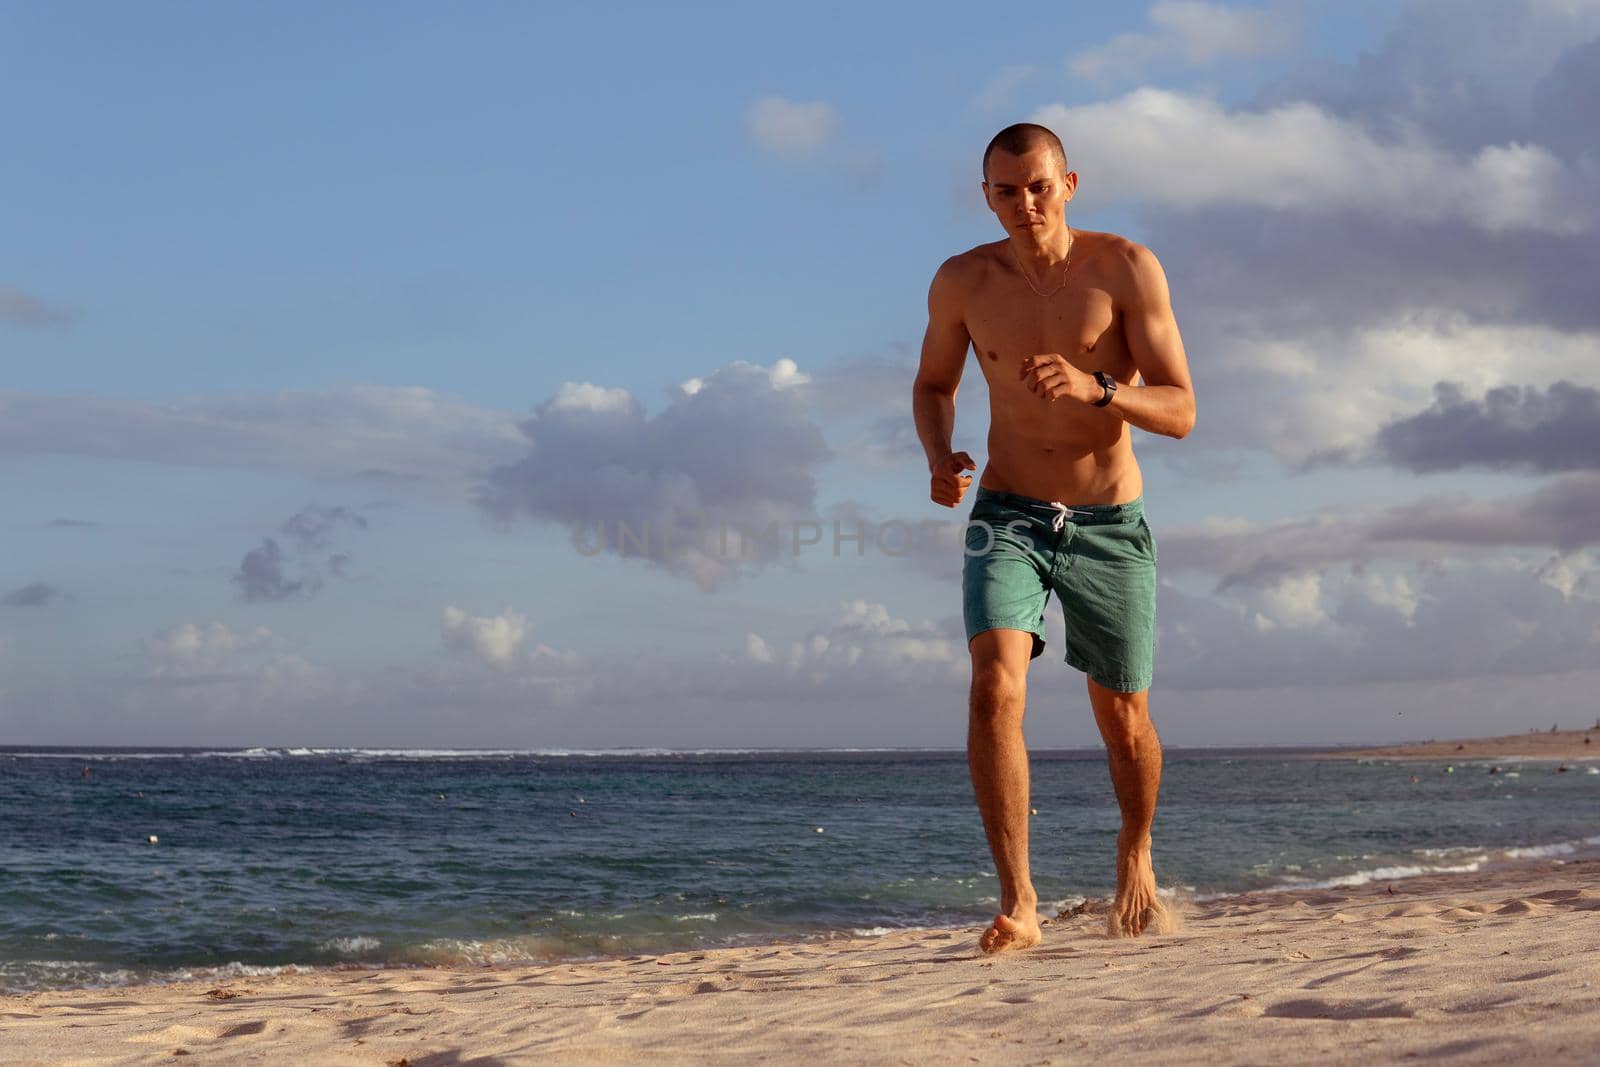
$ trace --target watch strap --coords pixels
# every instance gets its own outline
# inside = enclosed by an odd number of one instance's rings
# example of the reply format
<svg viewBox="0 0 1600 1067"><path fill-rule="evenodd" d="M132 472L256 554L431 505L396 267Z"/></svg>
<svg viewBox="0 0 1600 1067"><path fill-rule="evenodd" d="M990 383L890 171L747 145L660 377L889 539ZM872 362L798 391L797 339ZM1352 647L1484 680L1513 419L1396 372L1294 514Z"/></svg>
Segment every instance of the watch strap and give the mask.
<svg viewBox="0 0 1600 1067"><path fill-rule="evenodd" d="M1094 377L1104 390L1104 394L1100 400L1093 402L1093 406L1100 407L1108 406L1116 392L1118 383L1108 372L1102 370L1094 372Z"/></svg>

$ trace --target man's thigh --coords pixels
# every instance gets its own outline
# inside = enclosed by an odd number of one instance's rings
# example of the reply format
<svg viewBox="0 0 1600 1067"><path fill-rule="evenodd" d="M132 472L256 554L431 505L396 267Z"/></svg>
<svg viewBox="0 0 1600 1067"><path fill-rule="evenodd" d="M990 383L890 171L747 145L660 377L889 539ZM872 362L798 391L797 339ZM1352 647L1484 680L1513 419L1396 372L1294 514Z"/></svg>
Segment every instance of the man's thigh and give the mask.
<svg viewBox="0 0 1600 1067"><path fill-rule="evenodd" d="M963 572L963 613L969 650L976 635L994 629L1022 630L1034 635L1030 659L1039 657L1045 646L1043 617L1050 590L1046 563L1032 533L1022 525L1009 528L1005 525L1013 516L1003 510L980 507L975 507L966 532Z"/></svg>
<svg viewBox="0 0 1600 1067"><path fill-rule="evenodd" d="M1152 682L1156 625L1156 546L1147 521L1142 514L1126 522L1083 525L1075 530L1069 559L1056 566L1051 580L1061 603L1066 631L1065 662L1087 674L1099 686L1127 694L1147 690Z"/></svg>

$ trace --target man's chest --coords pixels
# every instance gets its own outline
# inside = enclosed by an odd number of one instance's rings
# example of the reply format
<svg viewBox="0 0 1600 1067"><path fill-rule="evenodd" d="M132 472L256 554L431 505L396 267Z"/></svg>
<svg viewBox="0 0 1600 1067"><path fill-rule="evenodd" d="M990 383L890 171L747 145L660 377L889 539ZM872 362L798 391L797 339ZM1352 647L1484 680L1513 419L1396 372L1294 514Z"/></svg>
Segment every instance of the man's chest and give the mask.
<svg viewBox="0 0 1600 1067"><path fill-rule="evenodd" d="M996 364L1015 365L1029 355L1054 352L1067 356L1074 364L1087 369L1111 369L1127 357L1112 296L1101 288L1069 287L1044 298L1028 292L1026 300L1011 293L991 290L975 293L965 312L966 326L979 357L987 369Z"/></svg>

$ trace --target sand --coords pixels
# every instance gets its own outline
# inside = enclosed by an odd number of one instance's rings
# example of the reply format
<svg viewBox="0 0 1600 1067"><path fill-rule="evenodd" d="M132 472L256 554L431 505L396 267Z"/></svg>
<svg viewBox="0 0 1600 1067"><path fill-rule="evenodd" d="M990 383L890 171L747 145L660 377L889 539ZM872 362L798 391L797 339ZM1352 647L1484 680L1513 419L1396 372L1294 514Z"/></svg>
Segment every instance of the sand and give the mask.
<svg viewBox="0 0 1600 1067"><path fill-rule="evenodd" d="M603 961L453 970L330 970L243 980L42 993L0 999L0 1062L68 1064L178 1063L491 1064L707 1063L1052 1064L1107 1062L1176 1064L1379 1063L1600 1063L1600 860L1542 861L1481 872L1417 878L1350 889L1245 895L1184 904L1181 932L1128 941L1107 939L1100 914L1053 919L1041 946L1023 953L987 958L976 950L977 930L908 930L868 939L782 944Z"/></svg>
<svg viewBox="0 0 1600 1067"><path fill-rule="evenodd" d="M1367 749L1343 749L1322 754L1327 756L1369 758L1455 759L1545 759L1568 761L1600 759L1600 729L1545 731L1496 737L1417 742Z"/></svg>

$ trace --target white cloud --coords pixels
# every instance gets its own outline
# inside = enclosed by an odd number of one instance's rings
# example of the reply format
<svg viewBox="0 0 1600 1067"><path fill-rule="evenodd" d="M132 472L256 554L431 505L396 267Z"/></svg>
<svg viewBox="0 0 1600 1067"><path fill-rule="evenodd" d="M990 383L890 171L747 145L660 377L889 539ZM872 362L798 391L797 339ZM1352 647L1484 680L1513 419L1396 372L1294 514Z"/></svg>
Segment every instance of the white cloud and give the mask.
<svg viewBox="0 0 1600 1067"><path fill-rule="evenodd" d="M1577 596L1587 596L1591 598L1600 598L1600 560L1589 552L1569 554L1558 554L1550 557L1535 571L1538 580L1558 591L1565 600Z"/></svg>
<svg viewBox="0 0 1600 1067"><path fill-rule="evenodd" d="M1293 29L1283 12L1263 9L1227 7L1195 0L1161 0L1149 9L1149 31L1120 34L1106 43L1074 54L1067 63L1071 72L1095 82L1134 81L1155 65L1203 67L1224 59L1263 56L1284 50L1293 42Z"/></svg>
<svg viewBox="0 0 1600 1067"><path fill-rule="evenodd" d="M746 635L746 641L745 650L747 658L758 663L775 663L775 658L770 648L764 639L752 632ZM0 646L2 652L4 646Z"/></svg>
<svg viewBox="0 0 1600 1067"><path fill-rule="evenodd" d="M769 380L774 389L782 389L806 384L810 382L810 378L799 371L795 361L788 358L781 358L776 360L768 372Z"/></svg>
<svg viewBox="0 0 1600 1067"><path fill-rule="evenodd" d="M576 653L557 649L542 643L523 649L529 631L528 616L509 607L492 616L472 616L455 606L447 606L443 613L443 640L447 648L499 669L515 669L530 681L551 674L572 674L584 668L583 658Z"/></svg>
<svg viewBox="0 0 1600 1067"><path fill-rule="evenodd" d="M1456 678L1551 674L1591 668L1600 656L1600 588L1593 583L1594 562L1586 553L1568 557L1573 593L1564 593L1551 581L1549 561L1511 558L1438 558L1411 567L1318 565L1262 584L1236 585L1199 598L1164 583L1158 610L1157 685L1182 689L1337 686L1372 681L1446 681Z"/></svg>
<svg viewBox="0 0 1600 1067"><path fill-rule="evenodd" d="M1281 627L1301 629L1319 626L1329 622L1322 601L1322 587L1321 574L1288 574L1275 583L1258 591L1258 602L1254 615L1254 622L1258 629L1269 630Z"/></svg>
<svg viewBox="0 0 1600 1067"><path fill-rule="evenodd" d="M165 677L187 676L236 668L239 664L238 654L276 647L281 642L271 630L260 626L242 632L216 620L204 624L182 623L146 637L141 641L153 675Z"/></svg>
<svg viewBox="0 0 1600 1067"><path fill-rule="evenodd" d="M749 107L745 116L746 129L753 142L763 150L788 158L804 158L816 155L832 137L840 125L839 117L832 106L824 102L798 102L775 96L759 99Z"/></svg>
<svg viewBox="0 0 1600 1067"><path fill-rule="evenodd" d="M1213 333L1227 342L1194 347L1204 361L1196 364L1197 391L1205 389L1198 439L1204 446L1263 448L1293 464L1334 449L1360 453L1381 427L1430 406L1439 381L1460 382L1468 395L1480 395L1497 386L1512 384L1546 387L1557 381L1600 387L1600 333L1575 333L1542 326L1475 322L1465 314L1407 315L1387 322L1347 328L1309 328L1294 334L1253 334L1247 312L1237 313L1235 322L1220 321L1213 308Z"/></svg>
<svg viewBox="0 0 1600 1067"><path fill-rule="evenodd" d="M769 367L738 360L694 381L695 388L668 389L668 407L650 417L624 389L601 393L594 385L568 386L521 424L530 451L523 460L493 469L475 497L490 517L505 525L522 515L563 525L573 535L575 556L606 551L660 565L709 589L777 559L777 549L759 535L813 517L816 486L813 470L830 456L820 431L809 417L809 379L792 359L779 359Z"/></svg>
<svg viewBox="0 0 1600 1067"><path fill-rule="evenodd" d="M638 404L629 391L620 387L607 388L584 382L567 382L562 385L549 404L551 410L603 413L631 414Z"/></svg>
<svg viewBox="0 0 1600 1067"><path fill-rule="evenodd" d="M832 691L855 688L870 692L883 688L907 690L924 687L943 678L947 683L964 680L969 670L966 644L958 620L913 621L893 616L886 605L858 599L842 602L837 618L778 651L758 635L748 634L743 665L764 669L754 677L796 691Z"/></svg>
<svg viewBox="0 0 1600 1067"><path fill-rule="evenodd" d="M447 646L473 654L492 664L503 666L511 662L526 636L527 616L508 608L498 615L489 617L471 617L459 608L449 606L444 609L444 638Z"/></svg>
<svg viewBox="0 0 1600 1067"><path fill-rule="evenodd" d="M1050 105L1033 117L1061 135L1086 195L1154 204L1192 212L1220 205L1244 205L1322 215L1350 209L1410 222L1457 222L1489 232L1522 230L1560 234L1578 234L1594 222L1593 175L1569 166L1539 144L1509 143L1462 154L1439 148L1419 131L1381 141L1355 120L1340 118L1309 102L1291 102L1265 111L1229 111L1206 97L1143 87L1115 100L1078 106Z"/></svg>

